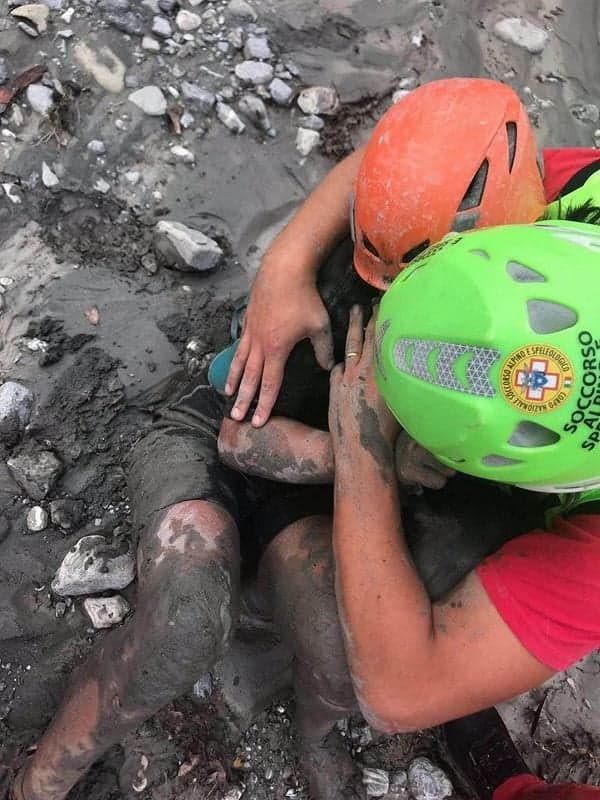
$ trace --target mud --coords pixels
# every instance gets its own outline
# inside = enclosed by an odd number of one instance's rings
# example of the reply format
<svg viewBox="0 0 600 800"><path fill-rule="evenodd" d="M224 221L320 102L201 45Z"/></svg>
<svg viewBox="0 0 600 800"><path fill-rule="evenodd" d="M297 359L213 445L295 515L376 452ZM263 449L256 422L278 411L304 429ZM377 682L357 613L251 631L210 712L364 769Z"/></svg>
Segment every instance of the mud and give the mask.
<svg viewBox="0 0 600 800"><path fill-rule="evenodd" d="M32 40L12 24L0 30L0 53L7 58L12 76L43 59L64 91L48 120L32 112L23 94L3 113L0 140L0 183L12 186L0 192L0 278L5 280L0 325L0 380L19 380L33 390L35 398L32 420L24 438L0 451L0 764L10 764L36 741L58 703L72 670L104 635L92 629L79 601L54 597L48 585L65 552L84 534L102 533L117 547L129 547L134 537L123 457L146 430L173 374L182 368L186 341L196 338L200 359L228 343L231 308L246 290L266 244L331 163L362 142L403 79L427 80L446 75L484 75L506 80L518 90L536 124L540 144L593 146L596 123L577 121L569 109L575 104L600 102L598 48L599 12L595 0L583 0L563 10L548 0L459 1L257 0L253 4L276 52L298 72L294 86L335 85L343 102L339 113L325 122L320 150L301 160L293 145L300 111L268 106L278 135L272 140L251 128L240 138L194 110L197 126L180 141L196 155L194 168L173 158L169 147L178 142L166 120L147 117L128 104L122 76L132 76L138 84L180 85L172 70L177 65L187 78L215 90L229 85L228 66L213 59L207 49L157 57L139 51L139 41L106 24L106 14L93 4L74 1L73 46L55 33L66 26L52 10L50 32ZM248 798L308 797L295 757L293 705L278 701L241 734L218 680L208 701L193 701L189 695L169 706L103 757L70 797L98 800L221 797L236 787ZM501 709L530 767L549 778L600 783L598 724L600 661L594 654L568 672ZM4 465L8 457L50 448L61 460L64 470L43 505L57 499L80 504L71 528L53 524L41 533L28 533L23 520L34 501L22 494ZM153 257L153 223L166 216L213 235L227 255L215 273L199 275L168 270ZM375 738L358 718L340 728L357 763L398 771L417 753L441 762L433 734ZM549 30L549 42L538 57L500 41L491 33L498 16L524 16ZM107 46L112 54L101 71L75 55L79 44L98 54ZM43 160L59 174L59 187L48 191L39 181ZM98 159L86 147L91 139L103 139L108 154ZM93 188L100 178L110 185L106 195ZM149 31L153 12L139 3ZM135 584L123 593L135 608ZM8 3L0 0L0 20L7 19ZM21 109L23 124L13 123L13 108ZM440 587L448 586L448 576L434 575ZM136 184L125 176L132 170L141 176Z"/></svg>

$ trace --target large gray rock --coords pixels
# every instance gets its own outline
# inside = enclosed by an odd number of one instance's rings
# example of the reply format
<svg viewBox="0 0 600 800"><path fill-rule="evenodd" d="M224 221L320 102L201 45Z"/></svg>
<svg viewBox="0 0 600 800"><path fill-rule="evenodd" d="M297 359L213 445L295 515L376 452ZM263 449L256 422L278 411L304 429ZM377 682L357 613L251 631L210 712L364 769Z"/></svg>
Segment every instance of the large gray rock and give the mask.
<svg viewBox="0 0 600 800"><path fill-rule="evenodd" d="M269 60L273 55L269 45L268 40L265 36L249 35L244 46L244 54L246 59Z"/></svg>
<svg viewBox="0 0 600 800"><path fill-rule="evenodd" d="M16 443L20 438L30 419L33 402L33 394L26 386L14 381L8 381L0 386L0 440L10 444Z"/></svg>
<svg viewBox="0 0 600 800"><path fill-rule="evenodd" d="M202 23L201 17L193 12L185 9L181 9L176 16L176 24L180 31L185 32L190 32L199 28Z"/></svg>
<svg viewBox="0 0 600 800"><path fill-rule="evenodd" d="M305 114L312 115L331 115L336 113L340 104L338 93L334 88L321 86L314 86L303 90L299 95L297 101L299 107Z"/></svg>
<svg viewBox="0 0 600 800"><path fill-rule="evenodd" d="M186 81L183 81L181 85L182 94L185 98L190 100L205 114L209 114L215 105L216 101L216 97L213 93L197 84Z"/></svg>
<svg viewBox="0 0 600 800"><path fill-rule="evenodd" d="M156 15L153 20L152 29L152 33L156 36L163 39L167 39L171 37L173 32L172 28L169 22L164 16Z"/></svg>
<svg viewBox="0 0 600 800"><path fill-rule="evenodd" d="M204 271L213 269L218 266L223 256L223 251L216 242L199 231L192 229L181 223L167 220L161 220L156 224L154 232L154 243L156 251L168 265L184 271Z"/></svg>
<svg viewBox="0 0 600 800"><path fill-rule="evenodd" d="M548 39L548 33L527 20L516 17L510 17L499 20L494 27L494 32L497 37L504 41L525 49L529 52L533 54L541 53Z"/></svg>
<svg viewBox="0 0 600 800"><path fill-rule="evenodd" d="M235 74L241 81L247 84L261 85L269 83L273 79L274 71L272 65L260 61L250 60L246 60L235 66Z"/></svg>
<svg viewBox="0 0 600 800"><path fill-rule="evenodd" d="M18 455L7 460L7 465L13 478L23 491L32 499L41 500L46 497L55 484L62 471L62 463L52 451L43 450L35 453Z"/></svg>
<svg viewBox="0 0 600 800"><path fill-rule="evenodd" d="M167 112L167 102L164 95L158 86L152 85L148 85L129 94L129 100L146 114L150 116L161 116Z"/></svg>
<svg viewBox="0 0 600 800"><path fill-rule="evenodd" d="M128 550L122 553L122 548L109 543L104 536L90 535L82 538L66 554L51 584L52 591L61 596L92 594L109 590L121 590L134 580L135 568L133 554Z"/></svg>
<svg viewBox="0 0 600 800"><path fill-rule="evenodd" d="M268 87L272 100L279 105L285 106L289 106L294 96L294 90L280 78L276 77L271 82Z"/></svg>
<svg viewBox="0 0 600 800"><path fill-rule="evenodd" d="M242 23L253 22L257 20L257 13L249 3L244 0L230 0L225 10L225 16L228 22Z"/></svg>

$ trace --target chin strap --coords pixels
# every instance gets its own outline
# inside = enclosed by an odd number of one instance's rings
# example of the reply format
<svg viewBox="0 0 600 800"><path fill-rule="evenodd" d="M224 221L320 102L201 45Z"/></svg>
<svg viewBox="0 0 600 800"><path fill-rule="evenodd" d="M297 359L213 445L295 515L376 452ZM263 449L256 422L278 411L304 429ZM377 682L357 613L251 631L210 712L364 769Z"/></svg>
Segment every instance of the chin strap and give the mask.
<svg viewBox="0 0 600 800"><path fill-rule="evenodd" d="M575 513L581 514L586 513L600 514L600 488L595 488L581 492L569 494L559 494L558 497L560 504L547 510L545 517L547 527L551 527L554 520L559 515L564 517L569 516Z"/></svg>

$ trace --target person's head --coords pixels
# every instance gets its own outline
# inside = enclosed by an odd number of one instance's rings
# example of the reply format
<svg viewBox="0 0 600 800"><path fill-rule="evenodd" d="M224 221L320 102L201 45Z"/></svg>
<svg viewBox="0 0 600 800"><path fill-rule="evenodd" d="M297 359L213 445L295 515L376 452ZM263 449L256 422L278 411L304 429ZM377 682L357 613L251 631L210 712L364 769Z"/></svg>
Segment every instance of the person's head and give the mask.
<svg viewBox="0 0 600 800"><path fill-rule="evenodd" d="M417 258L413 265L401 273L383 297L378 315L375 351L376 377L381 393L399 422L417 442L450 467L475 476L547 492L576 492L600 486L600 229L594 225L550 219L529 225L502 226L464 234L451 234Z"/></svg>
<svg viewBox="0 0 600 800"><path fill-rule="evenodd" d="M367 145L356 182L351 218L355 245L354 264L359 275L370 284L385 290L400 271L416 256L449 232L509 223L528 223L539 219L545 208L545 196L535 140L526 111L515 92L508 85L485 79L454 78L432 82L414 90L386 112L375 128Z"/></svg>

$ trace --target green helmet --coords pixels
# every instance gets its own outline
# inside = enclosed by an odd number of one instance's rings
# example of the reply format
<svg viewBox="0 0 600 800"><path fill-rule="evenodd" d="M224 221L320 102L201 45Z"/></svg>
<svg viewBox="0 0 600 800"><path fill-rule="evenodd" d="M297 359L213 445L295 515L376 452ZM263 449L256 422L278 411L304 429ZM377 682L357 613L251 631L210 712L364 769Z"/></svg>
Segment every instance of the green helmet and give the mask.
<svg viewBox="0 0 600 800"><path fill-rule="evenodd" d="M375 354L377 384L391 410L410 435L445 464L468 474L546 492L576 492L600 486L600 228L588 224L549 220L531 225L502 226L464 234L452 234L426 252L397 277L381 301L377 324Z"/></svg>

